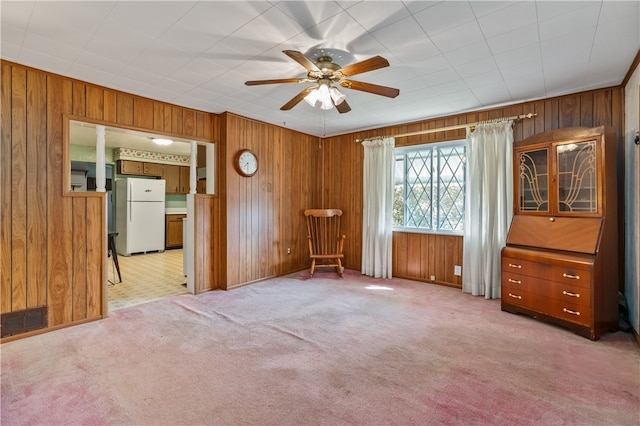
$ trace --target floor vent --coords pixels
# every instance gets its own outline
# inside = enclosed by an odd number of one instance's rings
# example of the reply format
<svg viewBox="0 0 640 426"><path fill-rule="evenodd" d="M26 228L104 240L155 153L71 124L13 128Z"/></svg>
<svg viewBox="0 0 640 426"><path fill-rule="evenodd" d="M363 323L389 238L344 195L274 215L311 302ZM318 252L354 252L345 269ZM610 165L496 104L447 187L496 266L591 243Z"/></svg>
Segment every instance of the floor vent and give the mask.
<svg viewBox="0 0 640 426"><path fill-rule="evenodd" d="M32 331L39 329L46 328L48 324L47 317L47 306L40 306L42 307L31 308L19 311L5 313L0 316L1 325L0 332L0 337L5 337Z"/></svg>

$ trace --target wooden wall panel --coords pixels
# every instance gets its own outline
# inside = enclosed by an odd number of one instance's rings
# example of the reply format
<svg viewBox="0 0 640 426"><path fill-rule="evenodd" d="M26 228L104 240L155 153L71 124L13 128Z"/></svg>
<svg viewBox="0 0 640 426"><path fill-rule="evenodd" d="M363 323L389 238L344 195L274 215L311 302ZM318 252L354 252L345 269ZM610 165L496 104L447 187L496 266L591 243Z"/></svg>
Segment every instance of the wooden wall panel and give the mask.
<svg viewBox="0 0 640 426"><path fill-rule="evenodd" d="M85 116L86 106L86 101L85 84L75 81L72 84L73 89L73 93L72 110L74 115L81 116Z"/></svg>
<svg viewBox="0 0 640 426"><path fill-rule="evenodd" d="M196 122L195 113L193 110L183 109L183 133L187 136L196 136Z"/></svg>
<svg viewBox="0 0 640 426"><path fill-rule="evenodd" d="M86 225L87 221L87 198L74 197L72 200L72 233L73 270L72 285L72 302L73 320L78 320L86 318L87 310L87 233Z"/></svg>
<svg viewBox="0 0 640 426"><path fill-rule="evenodd" d="M12 292L11 298L12 302L12 310L26 309L27 275L27 254L26 215L27 211L26 160L26 125L27 115L26 70L13 70L12 81L11 132L12 136L11 157L11 222Z"/></svg>
<svg viewBox="0 0 640 426"><path fill-rule="evenodd" d="M46 137L47 133L46 110L46 76L32 70L27 70L27 98L29 102L27 113L27 202L27 263L28 267L27 274L27 307L33 307L46 305L47 296L46 275L46 269L42 267L34 267L34 265L45 265L47 258L47 226L46 221L47 199L47 150Z"/></svg>
<svg viewBox="0 0 640 426"><path fill-rule="evenodd" d="M134 121L133 123L135 127L143 129L153 130L154 126L154 102L148 99L139 97L134 97L133 107L134 109Z"/></svg>
<svg viewBox="0 0 640 426"><path fill-rule="evenodd" d="M116 92L111 90L103 90L104 104L104 121L114 123L117 121L117 113L116 115L117 107L117 99Z"/></svg>
<svg viewBox="0 0 640 426"><path fill-rule="evenodd" d="M179 107L175 106L171 106L169 109L171 114L170 132L174 134L182 134L183 130L183 109ZM167 129L165 126L165 132Z"/></svg>
<svg viewBox="0 0 640 426"><path fill-rule="evenodd" d="M0 63L0 115L1 119L0 134L0 188L4 188L0 193L0 312L10 312L12 303L11 297L12 291L12 280L11 276L12 266L12 258L11 254L12 248L11 203L12 193L11 189L12 163L12 110L11 106L12 92L12 67L4 63Z"/></svg>
<svg viewBox="0 0 640 426"><path fill-rule="evenodd" d="M155 131L162 132L164 129L164 104L160 102L156 101L153 104L153 128Z"/></svg>
<svg viewBox="0 0 640 426"><path fill-rule="evenodd" d="M100 120L104 120L104 89L94 86L88 85L86 89L86 116L91 119Z"/></svg>
<svg viewBox="0 0 640 426"><path fill-rule="evenodd" d="M119 125L130 126L134 126L134 97L131 95L119 92L116 95L116 121Z"/></svg>
<svg viewBox="0 0 640 426"><path fill-rule="evenodd" d="M220 288L220 283L216 276L219 266L217 260L219 256L218 238L206 238L214 235L217 221L212 220L217 214L219 200L216 196L201 194L196 194L194 201L195 219L194 226L195 224L196 251L194 257L194 268L197 272L195 274L194 290L196 294Z"/></svg>
<svg viewBox="0 0 640 426"><path fill-rule="evenodd" d="M103 309L107 301L103 299L106 276L107 260L105 254L107 250L106 227L105 216L106 194L99 194L99 197L88 197L86 209L87 212L86 217L87 251L86 256L87 268L86 272L87 276L86 305L86 318L98 318L102 315Z"/></svg>
<svg viewBox="0 0 640 426"><path fill-rule="evenodd" d="M72 322L73 318L72 304L73 250L72 241L70 237L73 233L72 210L72 198L63 196L63 190L62 186L64 169L62 148L63 134L63 114L70 114L72 110L72 82L62 78L48 75L47 82L47 139L49 147L47 167L48 171L47 212L47 240L55 242L48 251L48 291L49 325L54 326Z"/></svg>

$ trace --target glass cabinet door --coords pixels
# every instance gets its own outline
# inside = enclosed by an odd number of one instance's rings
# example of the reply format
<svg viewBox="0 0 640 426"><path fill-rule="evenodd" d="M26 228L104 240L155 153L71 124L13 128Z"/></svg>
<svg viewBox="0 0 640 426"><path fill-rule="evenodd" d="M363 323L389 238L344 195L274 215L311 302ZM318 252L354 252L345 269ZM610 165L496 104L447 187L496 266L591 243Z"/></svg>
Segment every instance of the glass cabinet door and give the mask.
<svg viewBox="0 0 640 426"><path fill-rule="evenodd" d="M596 142L591 140L585 142L561 144L556 146L557 166L557 203L557 211L580 214L598 212L597 169Z"/></svg>
<svg viewBox="0 0 640 426"><path fill-rule="evenodd" d="M520 212L549 212L549 171L548 150L545 148L536 150L522 151L517 154L518 168L518 208Z"/></svg>

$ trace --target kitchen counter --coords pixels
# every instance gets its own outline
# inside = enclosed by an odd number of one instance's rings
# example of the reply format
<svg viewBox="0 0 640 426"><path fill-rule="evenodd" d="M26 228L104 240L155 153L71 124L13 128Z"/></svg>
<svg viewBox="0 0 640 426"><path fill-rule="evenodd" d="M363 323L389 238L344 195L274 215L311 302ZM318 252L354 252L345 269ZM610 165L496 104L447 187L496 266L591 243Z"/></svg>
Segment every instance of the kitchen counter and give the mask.
<svg viewBox="0 0 640 426"><path fill-rule="evenodd" d="M187 214L187 208L185 207L175 207L171 208L165 208L165 213L166 215L175 214Z"/></svg>

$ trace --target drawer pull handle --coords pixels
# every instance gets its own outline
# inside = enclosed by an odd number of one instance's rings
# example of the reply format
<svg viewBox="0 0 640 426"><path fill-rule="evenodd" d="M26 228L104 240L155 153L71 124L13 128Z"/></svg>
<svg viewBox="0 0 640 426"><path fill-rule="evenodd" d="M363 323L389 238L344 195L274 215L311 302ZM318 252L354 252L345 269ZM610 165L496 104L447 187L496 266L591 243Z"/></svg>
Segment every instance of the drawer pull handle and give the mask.
<svg viewBox="0 0 640 426"><path fill-rule="evenodd" d="M520 280L515 280L510 278L509 277L508 282L513 283L520 284L523 282Z"/></svg>
<svg viewBox="0 0 640 426"><path fill-rule="evenodd" d="M563 272L563 277L571 279L575 279L578 280L580 279L580 276L579 275L575 275L564 273Z"/></svg>
<svg viewBox="0 0 640 426"><path fill-rule="evenodd" d="M571 292L563 291L563 294L568 296L573 297L579 298L580 296L580 294L579 293L575 293Z"/></svg>
<svg viewBox="0 0 640 426"><path fill-rule="evenodd" d="M573 311L566 308L563 308L563 310L566 314L567 313L578 316L580 315L580 312L578 311Z"/></svg>
<svg viewBox="0 0 640 426"><path fill-rule="evenodd" d="M507 265L512 268L516 268L521 269L522 267L522 266L518 264L514 264L510 263Z"/></svg>
<svg viewBox="0 0 640 426"><path fill-rule="evenodd" d="M516 299L522 299L522 296L517 295L510 293L509 292L509 296Z"/></svg>

